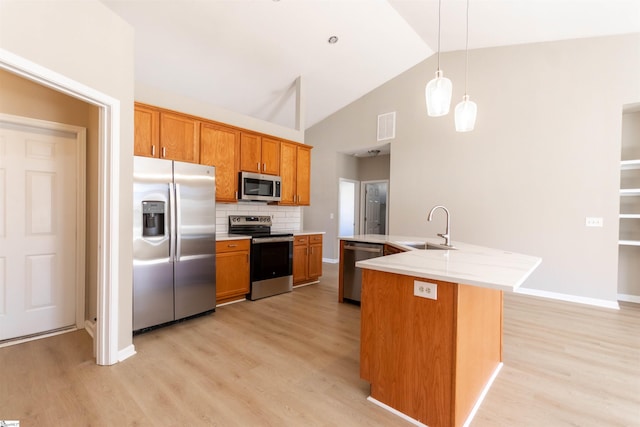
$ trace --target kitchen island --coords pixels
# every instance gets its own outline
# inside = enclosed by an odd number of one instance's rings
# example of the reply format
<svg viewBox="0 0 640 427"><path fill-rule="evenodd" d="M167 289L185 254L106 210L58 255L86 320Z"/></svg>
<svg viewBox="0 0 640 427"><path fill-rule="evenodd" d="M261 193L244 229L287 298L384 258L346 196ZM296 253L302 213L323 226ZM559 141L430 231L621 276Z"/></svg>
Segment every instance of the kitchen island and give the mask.
<svg viewBox="0 0 640 427"><path fill-rule="evenodd" d="M399 236L360 235L340 238L345 241L391 244L407 252L357 262L356 266L362 269L360 377L371 383L370 400L416 423L432 427L465 425L469 423L482 399L502 365L502 292L516 290L540 264L540 258L456 242L452 250L442 249L441 240ZM421 242L438 249L410 250Z"/></svg>

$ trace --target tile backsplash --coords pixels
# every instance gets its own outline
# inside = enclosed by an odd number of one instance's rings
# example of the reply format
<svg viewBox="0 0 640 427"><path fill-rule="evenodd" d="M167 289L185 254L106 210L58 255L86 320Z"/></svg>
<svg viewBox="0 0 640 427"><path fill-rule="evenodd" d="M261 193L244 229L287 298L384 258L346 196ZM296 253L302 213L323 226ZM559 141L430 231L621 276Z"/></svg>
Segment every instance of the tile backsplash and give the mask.
<svg viewBox="0 0 640 427"><path fill-rule="evenodd" d="M263 203L249 202L240 202L232 204L220 203L216 203L216 231L219 233L228 233L228 215L271 215L273 224L272 231L298 231L302 230L302 208L298 206L282 206L268 205Z"/></svg>

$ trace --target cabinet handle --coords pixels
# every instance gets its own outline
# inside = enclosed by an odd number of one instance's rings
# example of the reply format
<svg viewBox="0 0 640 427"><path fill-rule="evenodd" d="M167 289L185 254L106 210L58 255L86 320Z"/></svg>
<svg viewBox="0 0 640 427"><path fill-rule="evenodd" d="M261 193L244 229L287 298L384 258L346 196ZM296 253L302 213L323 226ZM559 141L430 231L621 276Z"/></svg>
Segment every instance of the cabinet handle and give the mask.
<svg viewBox="0 0 640 427"><path fill-rule="evenodd" d="M260 164L258 161L257 166L257 170L260 171Z"/></svg>
<svg viewBox="0 0 640 427"><path fill-rule="evenodd" d="M266 171L266 163L263 163L263 169L261 170Z"/></svg>
<svg viewBox="0 0 640 427"><path fill-rule="evenodd" d="M228 244L228 245L229 248L233 248L239 246L236 244Z"/></svg>
<svg viewBox="0 0 640 427"><path fill-rule="evenodd" d="M238 193L239 192L235 191L235 199L238 199Z"/></svg>
<svg viewBox="0 0 640 427"><path fill-rule="evenodd" d="M155 145L152 145L151 154L154 158L155 157L155 153L156 149Z"/></svg>
<svg viewBox="0 0 640 427"><path fill-rule="evenodd" d="M166 156L166 147L162 147L162 157L165 158Z"/></svg>

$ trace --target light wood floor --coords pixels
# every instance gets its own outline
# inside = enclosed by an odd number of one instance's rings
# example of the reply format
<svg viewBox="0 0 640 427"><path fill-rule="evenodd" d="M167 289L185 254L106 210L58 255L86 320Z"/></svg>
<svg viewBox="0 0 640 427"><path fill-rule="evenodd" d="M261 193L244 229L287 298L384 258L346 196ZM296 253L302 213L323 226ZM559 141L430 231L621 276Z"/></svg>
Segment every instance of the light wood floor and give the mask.
<svg viewBox="0 0 640 427"><path fill-rule="evenodd" d="M137 355L112 367L98 367L91 356L91 341L84 330L0 349L0 419L21 419L21 427L51 425L86 426L408 426L406 422L366 401L370 386L358 377L359 339L359 307L337 303L337 266L324 264L325 274L320 284L297 289L292 293L253 302L245 302L219 308L214 314L135 337ZM471 426L640 426L640 306L627 304L617 311L506 294L504 324L504 366Z"/></svg>

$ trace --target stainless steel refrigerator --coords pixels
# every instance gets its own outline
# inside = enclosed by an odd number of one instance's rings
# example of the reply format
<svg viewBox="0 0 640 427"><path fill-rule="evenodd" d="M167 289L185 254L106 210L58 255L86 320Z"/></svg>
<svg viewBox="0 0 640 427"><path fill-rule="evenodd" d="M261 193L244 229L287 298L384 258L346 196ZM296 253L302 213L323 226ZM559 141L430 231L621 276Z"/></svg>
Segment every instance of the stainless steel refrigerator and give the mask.
<svg viewBox="0 0 640 427"><path fill-rule="evenodd" d="M215 167L152 158L134 157L133 280L133 327L135 331L214 310L216 305L215 242L216 221L215 204Z"/></svg>

